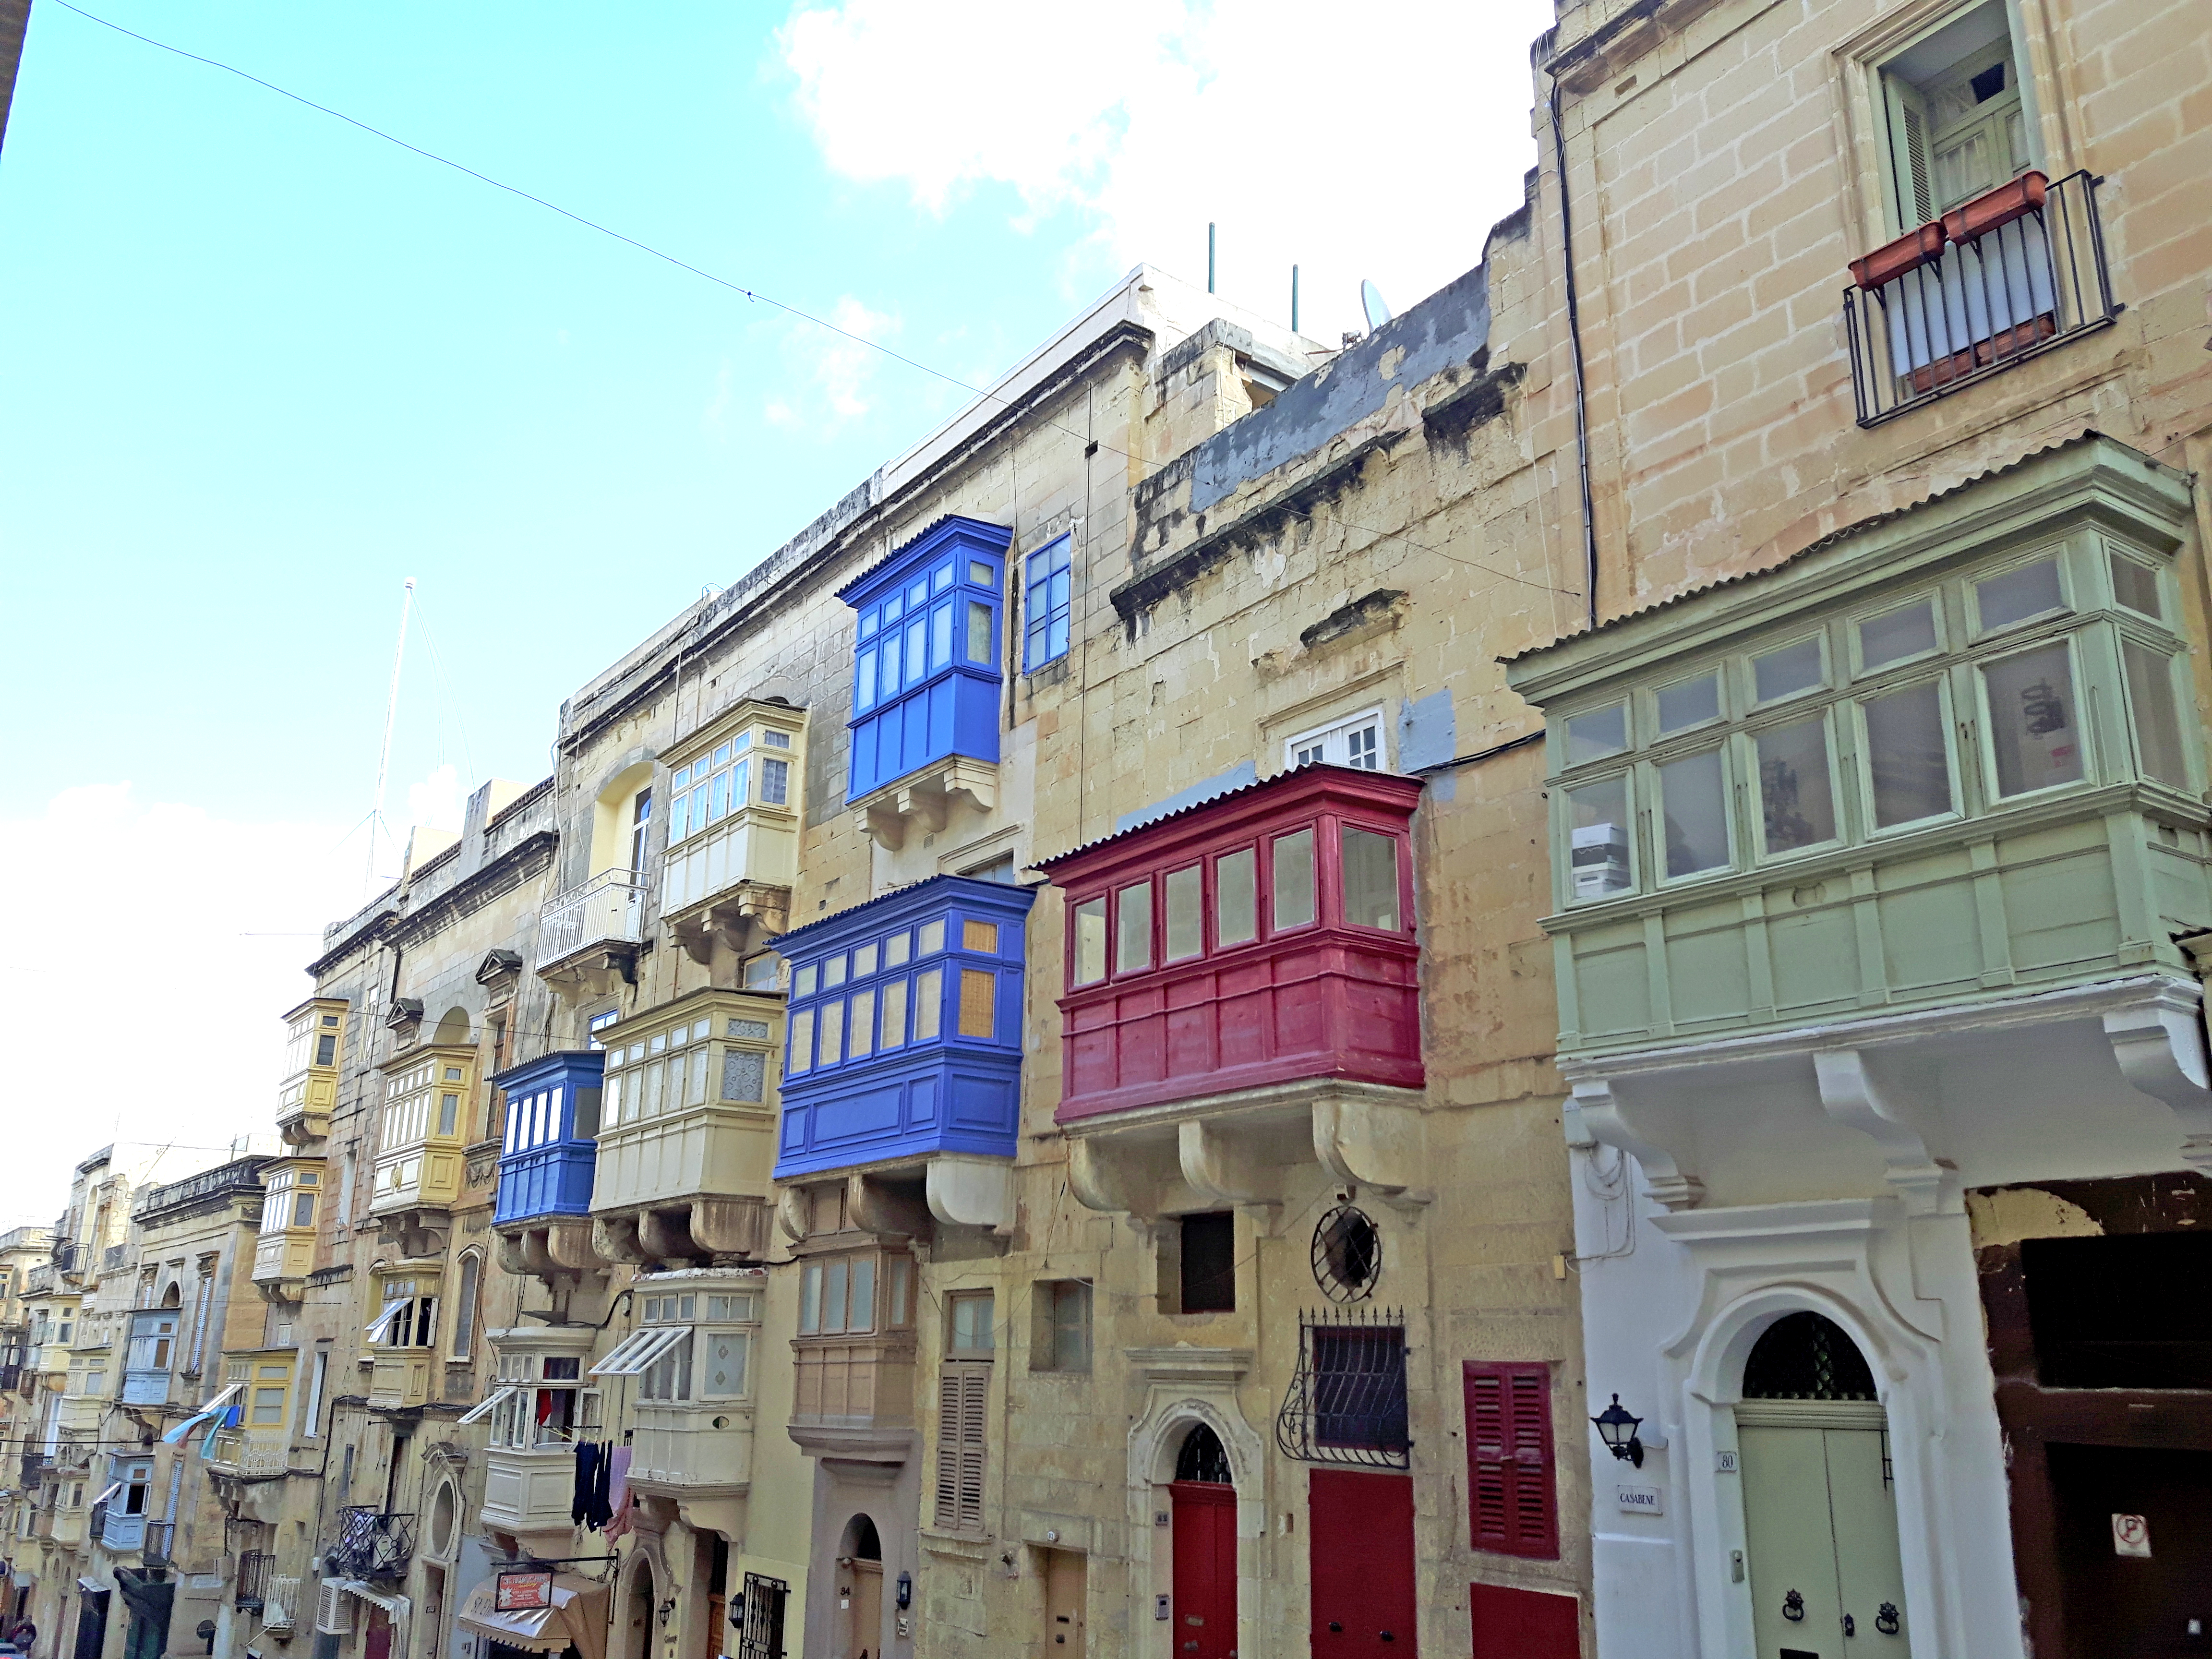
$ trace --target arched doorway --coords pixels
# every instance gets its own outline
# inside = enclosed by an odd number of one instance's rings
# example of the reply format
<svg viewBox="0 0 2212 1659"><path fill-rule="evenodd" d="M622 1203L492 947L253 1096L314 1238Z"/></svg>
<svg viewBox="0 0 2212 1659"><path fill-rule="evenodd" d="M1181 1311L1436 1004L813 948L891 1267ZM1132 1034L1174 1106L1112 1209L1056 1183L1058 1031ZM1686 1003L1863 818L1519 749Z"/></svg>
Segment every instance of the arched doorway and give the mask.
<svg viewBox="0 0 2212 1659"><path fill-rule="evenodd" d="M1170 1486L1173 1562L1173 1650L1176 1659L1231 1659L1237 1645L1237 1498L1227 1451L1213 1429L1203 1422L1193 1425L1180 1443Z"/></svg>
<svg viewBox="0 0 2212 1659"><path fill-rule="evenodd" d="M1910 1647L1887 1419L1869 1365L1847 1332L1817 1312L1802 1311L1782 1316L1759 1337L1746 1360L1741 1401L1736 1409L1757 1659L1784 1659L1790 1654L1865 1651L1860 1643L1875 1643L1903 1659Z"/></svg>
<svg viewBox="0 0 2212 1659"><path fill-rule="evenodd" d="M837 1564L839 1659L879 1659L882 1643L882 1551L877 1528L870 1516L860 1513L851 1517L841 1539Z"/></svg>
<svg viewBox="0 0 2212 1659"><path fill-rule="evenodd" d="M649 1561L639 1558L620 1602L622 1612L615 1651L620 1659L653 1659L656 1646L654 1641L656 1592L653 1573Z"/></svg>

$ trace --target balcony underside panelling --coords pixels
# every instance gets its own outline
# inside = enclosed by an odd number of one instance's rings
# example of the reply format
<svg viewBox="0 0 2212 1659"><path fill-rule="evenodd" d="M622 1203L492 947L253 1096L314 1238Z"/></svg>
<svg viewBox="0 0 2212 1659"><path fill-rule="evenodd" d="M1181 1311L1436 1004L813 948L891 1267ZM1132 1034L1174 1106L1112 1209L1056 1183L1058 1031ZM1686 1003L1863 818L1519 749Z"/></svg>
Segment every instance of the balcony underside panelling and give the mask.
<svg viewBox="0 0 2212 1659"><path fill-rule="evenodd" d="M851 797L862 796L931 763L956 754L988 762L999 759L998 679L962 670L945 679L918 690L856 723L852 728Z"/></svg>
<svg viewBox="0 0 2212 1659"><path fill-rule="evenodd" d="M1018 1120L1018 1060L968 1056L920 1071L844 1071L835 1085L818 1093L785 1086L779 1177L945 1152L996 1157L1014 1156Z"/></svg>
<svg viewBox="0 0 2212 1659"><path fill-rule="evenodd" d="M600 1131L591 1209L603 1212L697 1195L756 1195L765 1193L773 1147L771 1112L764 1108L734 1108L714 1104Z"/></svg>
<svg viewBox="0 0 2212 1659"><path fill-rule="evenodd" d="M501 1161L495 1222L504 1224L550 1215L584 1215L589 1212L595 1174L597 1146L590 1142L559 1143L506 1156Z"/></svg>

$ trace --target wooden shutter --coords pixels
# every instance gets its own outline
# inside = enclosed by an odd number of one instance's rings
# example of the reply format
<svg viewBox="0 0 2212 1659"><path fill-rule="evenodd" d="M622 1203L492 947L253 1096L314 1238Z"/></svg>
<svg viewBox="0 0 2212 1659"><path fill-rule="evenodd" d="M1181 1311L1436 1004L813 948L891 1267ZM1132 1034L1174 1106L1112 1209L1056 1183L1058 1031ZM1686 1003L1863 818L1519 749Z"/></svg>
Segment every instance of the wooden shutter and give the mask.
<svg viewBox="0 0 2212 1659"><path fill-rule="evenodd" d="M1463 1365L1473 1547L1483 1551L1555 1559L1559 1554L1548 1364L1543 1363L1468 1361Z"/></svg>
<svg viewBox="0 0 2212 1659"><path fill-rule="evenodd" d="M1917 89L1895 74L1885 72L1881 77L1888 120L1893 177L1900 233L1910 231L1936 217L1936 205L1929 148L1930 121L1926 102Z"/></svg>
<svg viewBox="0 0 2212 1659"><path fill-rule="evenodd" d="M947 1362L941 1370L934 1522L939 1528L979 1530L982 1528L988 1400L991 1368L988 1362Z"/></svg>

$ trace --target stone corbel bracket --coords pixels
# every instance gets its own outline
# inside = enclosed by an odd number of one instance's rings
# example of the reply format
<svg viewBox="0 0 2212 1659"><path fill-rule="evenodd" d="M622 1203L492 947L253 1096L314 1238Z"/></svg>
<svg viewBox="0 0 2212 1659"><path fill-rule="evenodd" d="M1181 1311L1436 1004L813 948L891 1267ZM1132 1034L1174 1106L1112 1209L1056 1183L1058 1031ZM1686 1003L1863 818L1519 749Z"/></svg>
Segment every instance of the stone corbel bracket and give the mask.
<svg viewBox="0 0 2212 1659"><path fill-rule="evenodd" d="M1386 1203L1410 1213L1433 1201L1435 1191L1424 1182L1425 1137L1424 1115L1415 1105L1361 1094L1325 1093L1316 1097L1312 1108L1312 1137L1316 1157L1323 1167L1341 1181L1370 1189Z"/></svg>
<svg viewBox="0 0 2212 1659"><path fill-rule="evenodd" d="M1914 1212L1927 1212L1941 1206L1948 1170L1936 1161L1898 1093L1876 1076L1869 1050L1851 1048L1814 1051L1813 1057L1820 1103L1828 1117L1874 1139L1884 1160L1886 1178Z"/></svg>
<svg viewBox="0 0 2212 1659"><path fill-rule="evenodd" d="M942 830L948 822L954 796L965 795L979 812L989 813L997 804L997 764L956 756L933 764L853 803L854 829L890 851L903 848L910 823L917 820L929 834Z"/></svg>
<svg viewBox="0 0 2212 1659"><path fill-rule="evenodd" d="M1636 1157L1644 1174L1647 1195L1669 1211L1694 1209L1704 1195L1704 1181L1680 1162L1677 1152L1662 1142L1664 1110L1626 1097L1615 1079L1586 1075L1571 1079L1572 1098L1586 1130L1597 1139Z"/></svg>
<svg viewBox="0 0 2212 1659"><path fill-rule="evenodd" d="M1199 1196L1211 1205L1244 1209L1262 1235L1273 1236L1282 1209L1282 1170L1257 1159L1251 1147L1205 1119L1186 1119L1177 1125L1177 1156L1184 1179Z"/></svg>
<svg viewBox="0 0 2212 1659"><path fill-rule="evenodd" d="M2104 1033L2124 1077L2134 1089L2166 1104L2179 1121L2184 1133L2180 1157L2187 1166L2212 1176L2212 1074L2209 1074L2205 1042L2199 1009L2181 987L2162 988L2146 1002L2102 1015Z"/></svg>
<svg viewBox="0 0 2212 1659"><path fill-rule="evenodd" d="M933 1235L933 1212L927 1198L927 1182L919 1193L911 1182L895 1182L868 1173L854 1172L847 1177L847 1213L850 1221L871 1233L929 1241Z"/></svg>
<svg viewBox="0 0 2212 1659"><path fill-rule="evenodd" d="M789 929L790 888L747 880L719 895L704 908L671 923L672 933L688 957L704 966L710 963L718 940L739 956L764 946Z"/></svg>
<svg viewBox="0 0 2212 1659"><path fill-rule="evenodd" d="M983 1230L1000 1243L1011 1239L1017 1225L1018 1212L1012 1164L1009 1160L959 1156L933 1157L925 1168L925 1198L930 1214L939 1224Z"/></svg>

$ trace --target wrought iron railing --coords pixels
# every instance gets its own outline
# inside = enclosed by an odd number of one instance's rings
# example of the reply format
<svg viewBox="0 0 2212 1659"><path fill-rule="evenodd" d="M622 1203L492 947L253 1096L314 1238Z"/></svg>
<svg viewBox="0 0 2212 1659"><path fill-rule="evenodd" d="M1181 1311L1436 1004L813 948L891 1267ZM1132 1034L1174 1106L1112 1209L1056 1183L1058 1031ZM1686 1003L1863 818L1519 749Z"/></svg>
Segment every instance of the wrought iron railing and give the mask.
<svg viewBox="0 0 2212 1659"><path fill-rule="evenodd" d="M273 1576L274 1554L267 1552L246 1552L240 1555L234 1604L240 1611L259 1611L264 1607L270 1583Z"/></svg>
<svg viewBox="0 0 2212 1659"><path fill-rule="evenodd" d="M57 1240L52 1246L51 1266L55 1273L65 1277L76 1273L80 1250L75 1243L68 1240Z"/></svg>
<svg viewBox="0 0 2212 1659"><path fill-rule="evenodd" d="M741 1610L733 1610L732 1622L738 1626L739 1636L735 1659L784 1659L784 1624L789 1590L787 1582L748 1571L744 1577Z"/></svg>
<svg viewBox="0 0 2212 1659"><path fill-rule="evenodd" d="M1347 1308L1302 1316L1297 1367L1275 1423L1276 1443L1285 1455L1303 1462L1371 1468L1407 1468L1409 1463L1407 1351L1402 1312Z"/></svg>
<svg viewBox="0 0 2212 1659"><path fill-rule="evenodd" d="M169 1212L228 1193L258 1193L264 1187L260 1171L268 1159L251 1156L147 1191L135 1206L134 1218L142 1224Z"/></svg>
<svg viewBox="0 0 2212 1659"><path fill-rule="evenodd" d="M2084 171L2051 183L2034 172L1959 207L1852 264L1854 284L1843 294L1858 422L1870 427L2023 361L2117 319L2096 198L2100 179Z"/></svg>
<svg viewBox="0 0 2212 1659"><path fill-rule="evenodd" d="M52 1262L33 1264L26 1272L24 1284L24 1294L34 1296L51 1293L54 1286L55 1267Z"/></svg>
<svg viewBox="0 0 2212 1659"><path fill-rule="evenodd" d="M641 938L643 912L649 885L647 877L629 870L605 871L580 885L557 895L544 906L540 917L536 963L543 968L595 944L637 943Z"/></svg>
<svg viewBox="0 0 2212 1659"><path fill-rule="evenodd" d="M146 1524L142 1547L142 1559L144 1565L149 1568L173 1565L176 1522L173 1521L149 1522Z"/></svg>
<svg viewBox="0 0 2212 1659"><path fill-rule="evenodd" d="M349 1507L341 1510L339 1540L329 1556L330 1565L338 1576L366 1579L397 1577L405 1571L414 1550L414 1515L386 1512L367 1507Z"/></svg>

